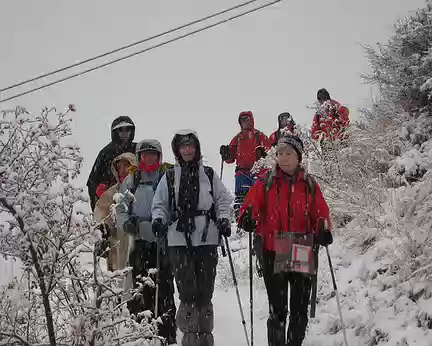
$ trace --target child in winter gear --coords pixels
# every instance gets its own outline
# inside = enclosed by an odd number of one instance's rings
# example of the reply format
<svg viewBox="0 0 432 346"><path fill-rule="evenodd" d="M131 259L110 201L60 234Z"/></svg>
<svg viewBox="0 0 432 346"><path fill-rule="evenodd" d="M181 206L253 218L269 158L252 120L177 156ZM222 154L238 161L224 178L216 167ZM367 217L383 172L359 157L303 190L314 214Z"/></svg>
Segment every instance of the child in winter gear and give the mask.
<svg viewBox="0 0 432 346"><path fill-rule="evenodd" d="M214 342L212 333L214 320L212 300L218 260L217 248L220 242L220 234L229 235L230 221L230 207L232 198L215 172L211 182L207 171L212 168L203 165L200 144L196 133L190 129L176 133L172 141L172 149L177 162L172 170L168 171L159 184L153 202L152 212L154 233L162 236L167 233L171 262L179 294L180 303L176 318L178 327L183 333L182 346L213 346ZM168 230L164 229L162 225L168 224Z"/></svg>
<svg viewBox="0 0 432 346"><path fill-rule="evenodd" d="M256 231L263 240L263 274L268 297L270 314L267 323L269 346L277 346L281 345L300 346L304 338L308 320L307 313L312 284L310 275L293 271L276 271L275 262L277 241L284 232L297 233L317 232L317 223L323 219L327 224L326 236L318 235L323 245L327 245L331 237L330 228L329 210L318 184L300 167L303 151L303 144L298 137L290 135L284 135L280 139L276 148L277 152L277 162L271 170L266 170L261 173L257 181L248 194L239 219L239 226L251 231ZM290 318L288 330L286 335L286 321L288 309L288 282L290 286Z"/></svg>
<svg viewBox="0 0 432 346"><path fill-rule="evenodd" d="M342 140L347 139L347 134L345 133L350 124L349 115L349 109L338 102L331 99L329 92L324 88L317 91L317 99L320 105L318 110L315 115L312 126L312 138L317 141L321 136L323 141L327 141Z"/></svg>
<svg viewBox="0 0 432 346"><path fill-rule="evenodd" d="M137 165L135 155L131 153L125 153L118 156L112 161L111 168L112 175L114 176L117 183L101 194L95 206L94 215L96 222L104 224L103 231L106 231L104 235L106 241L102 241L98 246L102 251L108 246L111 248L108 252L108 268L114 270L125 269L127 261L126 255L128 244L128 238L121 228L118 228L111 217L107 217L110 215L110 207L114 202L113 197L119 190L121 182L127 177L129 170L137 169Z"/></svg>
<svg viewBox="0 0 432 346"><path fill-rule="evenodd" d="M175 319L176 309L174 301L174 288L173 277L168 254L164 251L164 246L158 246L157 240L152 231L152 224L151 209L156 188L159 182L169 165L162 163L162 147L158 140L144 140L137 144L136 154L140 169L134 174L130 174L123 182L120 187L120 192L124 194L127 190L135 196L134 200L126 195L124 202L117 207L117 225L135 238L134 246L130 254L129 260L132 267L132 276L135 287L138 288L143 297L138 297L128 303L128 309L140 320L139 313L150 309L154 314L155 302L155 289L144 278L150 276L155 282L155 274L149 274L150 269L158 269L160 283L159 287L158 310L161 314L162 325L159 326L159 335L167 339L168 344L176 344L176 330ZM158 250L160 258L159 269L156 264Z"/></svg>
<svg viewBox="0 0 432 346"><path fill-rule="evenodd" d="M255 162L259 160L263 154L263 149L268 149L269 147L268 139L266 135L255 128L254 121L254 117L252 111L248 111L244 112L241 112L238 119L241 129L241 131L233 138L228 146L224 145L220 146L220 153L222 160L228 163L236 163L235 188L235 203L234 208L237 212L243 202L245 196L254 182L254 178L250 172Z"/></svg>
<svg viewBox="0 0 432 346"><path fill-rule="evenodd" d="M282 130L282 129L286 129L292 133L293 134L295 134L295 130L296 124L290 113L286 112L279 114L278 119L278 129L274 132L273 132L269 138L269 145L273 147L276 146L281 136Z"/></svg>
<svg viewBox="0 0 432 346"><path fill-rule="evenodd" d="M126 152L135 153L136 143L133 141L135 133L135 126L132 120L126 116L117 117L112 123L111 128L111 142L100 151L94 163L87 181L88 193L90 198L91 208L93 212L98 198L96 191L101 195L103 191L116 183L116 181L110 169L113 159L121 154Z"/></svg>

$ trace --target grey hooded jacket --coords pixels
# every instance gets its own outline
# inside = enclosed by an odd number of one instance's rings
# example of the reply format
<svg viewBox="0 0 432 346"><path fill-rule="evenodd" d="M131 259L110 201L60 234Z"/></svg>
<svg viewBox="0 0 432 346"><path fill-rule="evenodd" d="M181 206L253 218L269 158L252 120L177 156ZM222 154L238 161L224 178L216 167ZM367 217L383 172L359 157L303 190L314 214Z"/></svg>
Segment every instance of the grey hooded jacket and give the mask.
<svg viewBox="0 0 432 346"><path fill-rule="evenodd" d="M129 219L131 215L137 215L140 221L139 233L136 238L150 242L157 241L152 231L152 226L151 222L152 218L151 209L156 187L158 183L160 175L160 171L166 165L161 165L161 168L152 172L140 172L141 178L140 182L134 194L135 200L134 202L131 196L125 196L124 200L116 207L117 220L117 224L120 228ZM160 142L156 140L145 140L137 144L137 157L142 150L141 149L149 146L156 149L160 154L159 159L162 163L162 148ZM120 186L119 192L124 194L126 191L131 189L134 183L134 175L129 175L122 183ZM129 212L129 207L132 200L132 209L130 214Z"/></svg>
<svg viewBox="0 0 432 346"><path fill-rule="evenodd" d="M209 210L214 202L216 215L217 219L226 218L231 219L230 208L232 201L232 197L216 173L213 175L213 189L214 201L211 192L211 187L209 179L204 170L204 167L200 161L199 176L199 181L200 187L198 207L199 210ZM152 211L152 219L161 218L164 223L170 223L169 196L166 175L164 175L161 180L158 186L153 200ZM207 223L207 215L195 216L196 229L191 235L191 240L192 246L213 245L219 245L220 239L218 230L213 220L210 220L206 241L202 243L201 239ZM175 246L187 246L185 236L183 233L176 230L177 224L177 220L168 228L168 244L170 247ZM181 173L181 167L177 162L174 167L174 182L175 200L178 205L179 184ZM196 136L194 132L192 132Z"/></svg>

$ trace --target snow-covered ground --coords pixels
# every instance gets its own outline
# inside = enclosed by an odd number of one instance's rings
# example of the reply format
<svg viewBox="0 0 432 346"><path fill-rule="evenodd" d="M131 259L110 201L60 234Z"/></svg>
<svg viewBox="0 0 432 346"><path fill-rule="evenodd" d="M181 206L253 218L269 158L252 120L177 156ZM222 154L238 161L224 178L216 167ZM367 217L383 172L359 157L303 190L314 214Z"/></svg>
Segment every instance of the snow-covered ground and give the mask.
<svg viewBox="0 0 432 346"><path fill-rule="evenodd" d="M349 345L432 345L432 300L419 299L416 303L415 295L424 287L419 283L416 287L395 284L395 275L386 270L389 260L386 255L387 240L371 244L368 248L355 246L353 237L348 238L344 235L336 235L335 243L329 247L336 275L344 319L347 329ZM324 346L343 345L343 337L325 249L320 250L320 264L316 318L310 320L305 346ZM214 299L215 313L215 344L220 346L225 345L240 346L246 344L234 287L231 280L228 258L221 257ZM232 239L231 244L247 326L249 332L249 301L247 236L241 239ZM263 280L255 275L254 286L254 340L256 345L266 345L266 322L268 315L268 306Z"/></svg>

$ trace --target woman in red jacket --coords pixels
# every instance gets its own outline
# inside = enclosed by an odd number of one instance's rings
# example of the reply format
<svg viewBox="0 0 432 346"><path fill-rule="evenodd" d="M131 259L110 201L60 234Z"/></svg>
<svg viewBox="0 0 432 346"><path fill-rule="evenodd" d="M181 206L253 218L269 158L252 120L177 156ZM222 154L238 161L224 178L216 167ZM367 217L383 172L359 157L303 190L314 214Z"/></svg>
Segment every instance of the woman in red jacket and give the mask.
<svg viewBox="0 0 432 346"><path fill-rule="evenodd" d="M304 169L300 167L303 151L302 141L298 137L291 135L283 135L276 146L277 163L271 170L263 171L255 184L249 192L240 213L239 226L249 232L255 232L262 237L264 246L263 257L263 274L268 297L270 315L267 322L268 346L286 345L293 346L301 345L304 338L308 320L307 312L311 290L311 275L292 271L275 272L274 268L278 236L284 232L297 233L303 233L314 232L315 243L325 246L332 243L332 236L330 230L329 209L318 184L308 177ZM286 336L286 321L288 310L288 282L290 286L290 318L288 331ZM317 233L317 226L320 220L324 221L324 231ZM314 187L310 186L313 181Z"/></svg>

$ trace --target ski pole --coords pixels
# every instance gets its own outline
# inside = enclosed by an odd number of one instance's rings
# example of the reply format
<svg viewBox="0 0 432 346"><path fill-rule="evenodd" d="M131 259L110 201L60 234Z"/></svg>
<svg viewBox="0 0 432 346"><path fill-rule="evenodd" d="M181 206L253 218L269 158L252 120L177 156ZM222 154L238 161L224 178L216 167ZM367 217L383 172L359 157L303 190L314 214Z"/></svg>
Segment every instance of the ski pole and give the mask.
<svg viewBox="0 0 432 346"><path fill-rule="evenodd" d="M245 320L242 306L239 292L238 285L236 277L232 258L231 251L229 245L228 239L224 236L228 256L234 284L236 291L237 299L241 316L243 326L247 345L250 346L249 339L246 326L246 322Z"/></svg>
<svg viewBox="0 0 432 346"><path fill-rule="evenodd" d="M252 245L253 247L252 240L252 232L249 232L249 275L250 293L249 291L250 297L250 330L251 346L255 345L254 344L254 340L253 325L254 327L253 318L253 276L252 255Z"/></svg>
<svg viewBox="0 0 432 346"><path fill-rule="evenodd" d="M330 269L331 275L332 276L333 288L335 292L338 310L341 322L345 346L348 346L348 344L345 326L344 324L342 312L340 302L335 276L329 251L328 246L326 246L326 250Z"/></svg>

